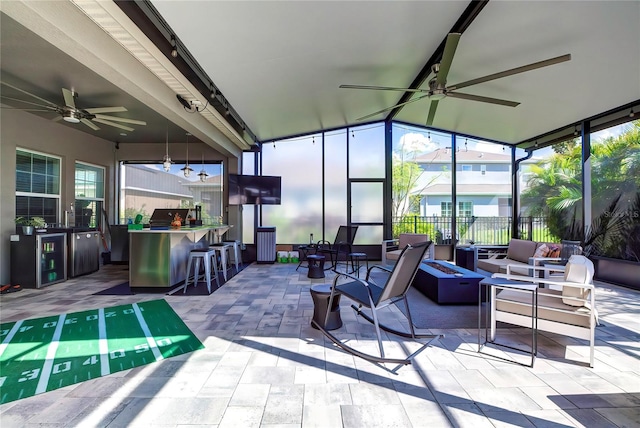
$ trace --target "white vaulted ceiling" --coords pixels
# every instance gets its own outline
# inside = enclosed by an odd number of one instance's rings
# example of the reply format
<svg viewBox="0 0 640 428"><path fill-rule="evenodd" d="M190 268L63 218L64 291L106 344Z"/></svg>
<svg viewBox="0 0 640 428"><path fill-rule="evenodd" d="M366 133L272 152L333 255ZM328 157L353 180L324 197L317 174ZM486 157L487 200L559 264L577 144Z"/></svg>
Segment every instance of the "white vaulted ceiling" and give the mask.
<svg viewBox="0 0 640 428"><path fill-rule="evenodd" d="M409 87L427 64L470 4L457 1L163 1L150 2L259 141L263 141L362 123L356 119L398 103L403 92L339 89L340 84ZM447 80L449 85L569 53L573 59L564 63L464 88L459 92L521 102L514 108L450 98L440 101L432 127L487 139L515 144L640 99L640 2L634 1L491 1L474 17L461 36ZM91 17L104 34L87 31L77 36L77 23L88 24L74 12L66 26L64 13L73 2L61 1L29 6L37 14L49 3L57 3L61 20L47 19L49 36L29 27L23 15L15 25L2 25L2 70L23 80L31 90L56 97L59 86L77 81L97 90L76 89L91 106L122 104L132 107L131 114L149 121L151 128L163 129L166 116L185 129L195 127L194 135L210 144L221 144L228 153L243 147L245 137L228 127L214 110L200 118L184 113L174 97L178 93L207 102L164 57L170 44L150 44L114 2L76 1L80 11L90 14L93 7L103 8ZM402 107L392 119L424 126L430 103L425 99ZM138 50L119 38L123 29L144 49ZM119 27L115 30L99 18L106 10ZM10 43L15 32L25 41L20 47ZM19 27L26 25L35 36L24 37ZM129 70L117 65L126 58L133 62ZM53 44L50 56L36 48ZM388 118L387 112L367 119L368 121ZM164 71L150 67L148 60L156 61ZM3 11L13 2L1 2Z"/></svg>

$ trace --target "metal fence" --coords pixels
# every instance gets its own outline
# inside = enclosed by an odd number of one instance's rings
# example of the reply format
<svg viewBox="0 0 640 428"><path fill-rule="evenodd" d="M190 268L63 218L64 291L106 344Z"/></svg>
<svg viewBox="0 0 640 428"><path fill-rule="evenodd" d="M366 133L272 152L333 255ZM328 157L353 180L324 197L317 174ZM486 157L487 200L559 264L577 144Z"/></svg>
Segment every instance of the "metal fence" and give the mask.
<svg viewBox="0 0 640 428"><path fill-rule="evenodd" d="M511 237L511 217L482 217L472 216L470 217L456 217L457 231L457 242L463 244L471 242L480 245L507 245ZM400 218L395 218L393 222L393 233L395 238L401 233L424 233L429 234L432 240L439 244L450 244L452 237L451 229L452 217L407 216ZM519 217L520 238L542 242L554 242L559 240L550 233L547 226L547 217Z"/></svg>

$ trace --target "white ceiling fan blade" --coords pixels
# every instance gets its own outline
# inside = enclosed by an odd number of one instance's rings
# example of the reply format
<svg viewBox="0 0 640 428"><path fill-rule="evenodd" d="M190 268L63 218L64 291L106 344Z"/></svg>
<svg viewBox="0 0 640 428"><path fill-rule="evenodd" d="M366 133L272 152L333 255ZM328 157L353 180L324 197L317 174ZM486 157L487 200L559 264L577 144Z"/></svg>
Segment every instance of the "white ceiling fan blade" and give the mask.
<svg viewBox="0 0 640 428"><path fill-rule="evenodd" d="M62 87L62 91L65 103L66 106L74 109L76 108L75 104L74 93L70 90Z"/></svg>
<svg viewBox="0 0 640 428"><path fill-rule="evenodd" d="M57 107L57 104L51 102L38 96L14 86L5 82L0 81L1 84L11 88L25 94L41 101L51 106L56 107Z"/></svg>
<svg viewBox="0 0 640 428"><path fill-rule="evenodd" d="M447 95L449 97L475 101L488 103L506 106L511 107L516 107L521 103L511 101L493 98L475 95L455 92L448 92Z"/></svg>
<svg viewBox="0 0 640 428"><path fill-rule="evenodd" d="M125 107L119 106L117 107L105 107L93 108L83 109L89 113L93 114L112 113L120 112L124 112L128 111Z"/></svg>
<svg viewBox="0 0 640 428"><path fill-rule="evenodd" d="M106 115L96 114L95 116L96 118L110 121L114 121L119 122L128 123L136 125L142 125L142 126L146 125L146 122L144 121L137 120Z"/></svg>
<svg viewBox="0 0 640 428"><path fill-rule="evenodd" d="M360 121L365 119L396 108L399 107L418 101L425 98L429 96L428 94L425 94L410 100L406 102L400 103L392 106L367 115L357 119L355 120Z"/></svg>
<svg viewBox="0 0 640 428"><path fill-rule="evenodd" d="M94 130L99 130L100 128L93 123L92 122L91 120L84 118L80 120L82 123Z"/></svg>
<svg viewBox="0 0 640 428"><path fill-rule="evenodd" d="M97 118L92 121L97 122L107 125L122 129L130 132L134 131L134 128L131 128L117 123L111 122L107 120Z"/></svg>

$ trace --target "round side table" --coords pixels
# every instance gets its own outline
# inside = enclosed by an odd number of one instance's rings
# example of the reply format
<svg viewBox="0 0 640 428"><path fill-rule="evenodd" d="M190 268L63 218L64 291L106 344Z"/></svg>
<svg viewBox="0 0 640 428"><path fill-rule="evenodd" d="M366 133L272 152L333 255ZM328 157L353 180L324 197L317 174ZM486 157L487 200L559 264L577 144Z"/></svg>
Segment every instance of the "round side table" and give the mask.
<svg viewBox="0 0 640 428"><path fill-rule="evenodd" d="M326 284L318 284L312 286L310 290L311 295L314 305L313 321L327 330L332 330L340 328L342 325L342 321L340 315L340 309L339 305L341 294L336 292L330 309L328 306L331 293L330 285ZM325 323L327 312L329 312L329 317L326 324ZM317 328L315 324L311 322L312 328Z"/></svg>
<svg viewBox="0 0 640 428"><path fill-rule="evenodd" d="M307 255L308 269L308 278L325 278L324 269L325 256L317 255Z"/></svg>

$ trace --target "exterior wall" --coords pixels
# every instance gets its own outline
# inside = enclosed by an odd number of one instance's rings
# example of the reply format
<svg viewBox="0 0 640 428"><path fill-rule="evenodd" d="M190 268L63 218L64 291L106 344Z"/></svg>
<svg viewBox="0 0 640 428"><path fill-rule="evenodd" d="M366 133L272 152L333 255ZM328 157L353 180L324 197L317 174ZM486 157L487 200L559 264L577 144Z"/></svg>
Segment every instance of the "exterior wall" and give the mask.
<svg viewBox="0 0 640 428"><path fill-rule="evenodd" d="M105 208L110 217L113 218L115 188L113 186L115 173L114 160L114 144L63 124L50 121L26 112L8 109L3 109L0 119L0 270L0 283L5 284L10 282L10 235L15 233L15 193L16 148L32 150L61 157L61 197L58 218L62 223L64 207L70 206L74 201L75 162L80 161L105 167Z"/></svg>
<svg viewBox="0 0 640 428"><path fill-rule="evenodd" d="M26 112L8 109L3 109L0 118L0 283L5 284L10 282L10 235L15 233L15 193L16 147L61 157L61 196L58 217L62 223L64 209L74 202L75 161L79 161L105 167L105 201L104 206L111 223L117 223L117 190L120 184L120 174L119 162L124 160L139 161L149 161L161 158L165 151L165 143L121 144L119 150L115 149L115 144L64 124L47 120ZM206 144L190 143L190 151L209 160L221 160L225 166L230 162L229 171L238 171L238 158L228 159ZM239 239L241 228L237 207L233 207L224 222L235 225L225 236L230 239ZM171 154L182 150L184 145L176 144L169 144ZM227 213L227 207L223 207L223 213Z"/></svg>

